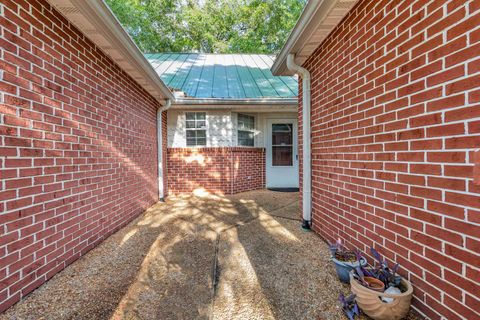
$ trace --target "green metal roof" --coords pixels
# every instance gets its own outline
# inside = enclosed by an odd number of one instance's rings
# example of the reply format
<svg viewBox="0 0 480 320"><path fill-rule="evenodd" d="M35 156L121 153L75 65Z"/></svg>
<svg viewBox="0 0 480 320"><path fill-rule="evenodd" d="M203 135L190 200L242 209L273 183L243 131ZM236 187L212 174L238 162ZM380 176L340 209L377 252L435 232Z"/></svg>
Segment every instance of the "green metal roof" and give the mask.
<svg viewBox="0 0 480 320"><path fill-rule="evenodd" d="M203 98L247 99L256 98L293 98L297 96L298 90L298 83L296 77L290 76L273 76L270 69L274 61L274 56L255 54L210 54L188 53L161 53L157 54L146 54L145 56L167 86L175 91L183 91L186 97Z"/></svg>

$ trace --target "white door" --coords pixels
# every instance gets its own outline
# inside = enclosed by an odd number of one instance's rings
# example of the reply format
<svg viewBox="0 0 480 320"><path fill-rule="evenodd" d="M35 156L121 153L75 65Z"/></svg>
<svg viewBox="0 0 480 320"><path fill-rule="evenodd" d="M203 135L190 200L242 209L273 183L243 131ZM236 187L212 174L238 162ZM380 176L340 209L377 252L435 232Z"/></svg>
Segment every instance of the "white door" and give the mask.
<svg viewBox="0 0 480 320"><path fill-rule="evenodd" d="M269 119L267 122L267 128L266 132L267 136L266 147L266 184L267 188L298 188L299 184L298 165L297 134L297 119Z"/></svg>

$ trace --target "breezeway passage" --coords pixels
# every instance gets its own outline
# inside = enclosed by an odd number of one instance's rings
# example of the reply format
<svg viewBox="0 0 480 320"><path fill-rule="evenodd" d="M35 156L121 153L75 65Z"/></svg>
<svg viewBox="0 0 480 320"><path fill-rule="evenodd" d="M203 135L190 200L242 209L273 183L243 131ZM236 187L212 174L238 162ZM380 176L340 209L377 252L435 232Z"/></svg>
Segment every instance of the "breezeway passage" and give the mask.
<svg viewBox="0 0 480 320"><path fill-rule="evenodd" d="M340 284L330 263L327 245L315 233L302 231L298 217L298 194L263 191L244 193L226 197L199 191L192 195L169 197L167 203L159 203L64 270L0 317L2 319L231 319L344 319L336 304L339 292L347 293L348 287Z"/></svg>

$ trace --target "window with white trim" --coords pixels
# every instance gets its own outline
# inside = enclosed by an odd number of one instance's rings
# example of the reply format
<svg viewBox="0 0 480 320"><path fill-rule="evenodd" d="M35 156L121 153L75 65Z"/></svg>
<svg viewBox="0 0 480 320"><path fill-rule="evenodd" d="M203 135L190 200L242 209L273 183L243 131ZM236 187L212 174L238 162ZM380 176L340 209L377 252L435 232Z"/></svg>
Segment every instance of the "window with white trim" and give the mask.
<svg viewBox="0 0 480 320"><path fill-rule="evenodd" d="M255 121L255 119L253 116L242 114L238 114L238 121L237 119L238 127L238 146L248 146L253 147L254 145Z"/></svg>
<svg viewBox="0 0 480 320"><path fill-rule="evenodd" d="M186 112L186 146L206 146L206 112Z"/></svg>

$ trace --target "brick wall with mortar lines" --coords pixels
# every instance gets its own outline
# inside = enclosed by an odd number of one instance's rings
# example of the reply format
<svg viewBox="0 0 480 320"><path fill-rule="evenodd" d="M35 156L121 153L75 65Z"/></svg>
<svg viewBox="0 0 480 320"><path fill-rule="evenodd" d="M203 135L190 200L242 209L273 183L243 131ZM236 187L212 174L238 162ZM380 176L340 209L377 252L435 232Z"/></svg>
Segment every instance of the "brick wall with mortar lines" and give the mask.
<svg viewBox="0 0 480 320"><path fill-rule="evenodd" d="M480 28L480 1L360 1L304 65L312 74L312 155L313 177L313 229L330 241L340 237L351 247L366 251L374 245L390 259L398 261L402 267L401 274L411 280L415 288L413 304L416 310L433 319L478 319L480 304L478 296L480 289L480 185L474 183L474 153L480 146ZM475 171L479 175L478 162Z"/></svg>
<svg viewBox="0 0 480 320"><path fill-rule="evenodd" d="M157 200L156 125L156 101L150 96L82 34L44 1L8 1L2 1L0 75L1 98L0 131L0 312L17 301L92 248L112 233L129 222Z"/></svg>
<svg viewBox="0 0 480 320"><path fill-rule="evenodd" d="M170 193L178 193L191 192L196 189L203 188L208 191L229 194L264 188L265 184L265 150L261 148L231 147L218 147L214 148L168 148L168 153L167 164L169 173L167 178Z"/></svg>
<svg viewBox="0 0 480 320"><path fill-rule="evenodd" d="M236 193L259 189L264 188L266 183L265 149L263 148L240 148L233 148L232 151L232 193Z"/></svg>

